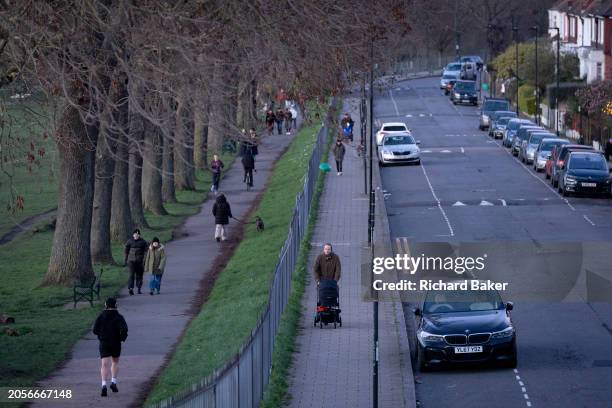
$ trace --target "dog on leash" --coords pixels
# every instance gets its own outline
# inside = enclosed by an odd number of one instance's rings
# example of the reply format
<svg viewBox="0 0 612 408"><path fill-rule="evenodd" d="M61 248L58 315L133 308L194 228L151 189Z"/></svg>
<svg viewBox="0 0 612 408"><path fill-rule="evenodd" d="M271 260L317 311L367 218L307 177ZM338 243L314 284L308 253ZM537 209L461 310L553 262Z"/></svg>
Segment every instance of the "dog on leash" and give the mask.
<svg viewBox="0 0 612 408"><path fill-rule="evenodd" d="M264 223L262 219L258 216L256 216L255 219L256 228L258 232L260 232L264 231Z"/></svg>

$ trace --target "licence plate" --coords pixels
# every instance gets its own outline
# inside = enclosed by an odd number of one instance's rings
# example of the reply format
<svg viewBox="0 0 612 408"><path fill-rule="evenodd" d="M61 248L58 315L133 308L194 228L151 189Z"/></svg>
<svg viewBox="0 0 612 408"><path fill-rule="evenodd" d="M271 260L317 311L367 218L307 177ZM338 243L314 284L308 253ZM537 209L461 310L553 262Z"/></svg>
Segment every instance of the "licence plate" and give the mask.
<svg viewBox="0 0 612 408"><path fill-rule="evenodd" d="M461 347L455 347L455 354L472 353L478 353L483 352L483 350L482 346L465 346Z"/></svg>
<svg viewBox="0 0 612 408"><path fill-rule="evenodd" d="M596 187L596 183L593 183L583 182L580 184L584 187Z"/></svg>

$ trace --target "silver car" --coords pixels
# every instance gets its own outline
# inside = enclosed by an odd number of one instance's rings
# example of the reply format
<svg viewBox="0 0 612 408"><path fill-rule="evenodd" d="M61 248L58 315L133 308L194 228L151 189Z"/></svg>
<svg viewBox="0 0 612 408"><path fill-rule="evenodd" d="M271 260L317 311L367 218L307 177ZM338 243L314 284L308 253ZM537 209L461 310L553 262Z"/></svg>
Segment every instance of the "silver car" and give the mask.
<svg viewBox="0 0 612 408"><path fill-rule="evenodd" d="M520 157L519 155L524 142L526 141L528 136L527 131L531 129L538 129L545 130L537 125L525 124L527 125L521 125L518 129L516 135L513 140L512 147L511 151L514 156Z"/></svg>
<svg viewBox="0 0 612 408"><path fill-rule="evenodd" d="M458 79L458 75L454 74L449 74L447 73L443 75L440 80L440 89L446 89L446 88L450 81L455 81Z"/></svg>
<svg viewBox="0 0 612 408"><path fill-rule="evenodd" d="M520 126L523 125L530 124L534 125L536 124L526 119L515 118L508 121L506 128L503 134L503 145L507 147L512 147L513 140Z"/></svg>
<svg viewBox="0 0 612 408"><path fill-rule="evenodd" d="M535 159L535 153L541 141L545 138L551 138L556 136L551 133L546 131L536 130L527 130L528 136L524 142L521 148L521 152L519 153L519 157L523 163L528 164L533 163Z"/></svg>
<svg viewBox="0 0 612 408"><path fill-rule="evenodd" d="M533 167L536 172L542 171L546 167L546 163L550 156L554 147L558 145L564 144L568 144L570 142L568 140L555 137L547 137L542 139L535 152L535 158L533 162Z"/></svg>
<svg viewBox="0 0 612 408"><path fill-rule="evenodd" d="M418 146L420 142L415 140L413 136L407 132L405 133L397 133L390 135L386 135L383 139L378 151L378 155L379 165L383 166L390 163L400 163L402 162L420 164L420 150Z"/></svg>

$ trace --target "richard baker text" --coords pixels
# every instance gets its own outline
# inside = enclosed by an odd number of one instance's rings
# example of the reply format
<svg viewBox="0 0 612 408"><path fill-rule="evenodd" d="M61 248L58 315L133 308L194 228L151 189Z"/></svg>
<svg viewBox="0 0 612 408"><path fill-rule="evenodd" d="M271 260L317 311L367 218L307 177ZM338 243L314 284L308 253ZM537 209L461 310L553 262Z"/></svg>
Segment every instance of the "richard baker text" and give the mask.
<svg viewBox="0 0 612 408"><path fill-rule="evenodd" d="M432 280L423 279L416 281L401 280L397 282L384 282L381 280L373 280L373 286L374 290L381 291L429 291L433 290L440 291L466 290L479 291L492 291L490 290L505 291L508 287L508 282L496 282L489 280L468 279L464 280L448 282L441 280Z"/></svg>

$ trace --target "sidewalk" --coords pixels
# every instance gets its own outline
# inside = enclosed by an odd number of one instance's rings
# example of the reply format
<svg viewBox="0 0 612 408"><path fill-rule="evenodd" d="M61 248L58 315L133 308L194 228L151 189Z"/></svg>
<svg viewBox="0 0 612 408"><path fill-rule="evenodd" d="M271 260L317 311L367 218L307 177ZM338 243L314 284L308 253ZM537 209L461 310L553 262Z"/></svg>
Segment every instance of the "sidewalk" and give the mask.
<svg viewBox="0 0 612 408"><path fill-rule="evenodd" d="M141 395L148 382L163 366L192 316L192 303L198 295L201 281L210 273L214 260L236 235L241 225L232 220L227 230L229 239L227 243L217 243L214 239L214 219L212 215L213 195L202 205L200 213L188 219L181 230L188 236L166 244L167 264L161 288L161 295L149 296L148 291L148 277L146 273L142 295L128 296L127 289L122 290L118 300L118 309L129 325L129 336L123 347L118 378L119 394L110 392L107 398L100 397L100 363L97 338L90 332L74 346L72 353L66 363L49 377L36 385L44 388L71 389L73 398L62 402L61 407L118 407L141 406L146 396ZM221 181L220 192L225 193L235 218L243 219L257 196L263 190L275 162L293 139L295 132L290 136L285 134L264 137L259 148L254 176L254 188L247 192L243 180L243 170L239 157ZM58 405L51 402L40 401L31 405L38 407ZM153 237L143 237L149 240Z"/></svg>
<svg viewBox="0 0 612 408"><path fill-rule="evenodd" d="M328 158L333 170L327 175L320 203L318 220L315 228L309 262L309 278L303 302L304 314L301 323L301 331L297 339L297 349L290 374L288 393L290 399L288 406L294 408L347 408L372 407L373 327L372 302L362 301L361 268L362 247L367 244L367 225L368 199L364 192L363 164L354 147L347 146L342 176L336 176L333 154ZM379 407L414 407L415 401L411 376L407 376L405 368L401 362L407 351L401 338L405 333L405 328L396 313L399 303L379 302ZM340 281L340 303L343 327L334 329L332 325L322 328L312 326L317 296L311 273L315 258L321 252L324 242L330 242L342 261L342 277ZM341 112L350 112L355 120L354 135L359 138L358 99L349 99ZM382 223L378 223L377 228L383 228Z"/></svg>

